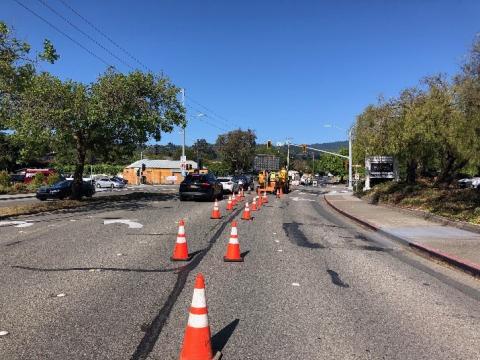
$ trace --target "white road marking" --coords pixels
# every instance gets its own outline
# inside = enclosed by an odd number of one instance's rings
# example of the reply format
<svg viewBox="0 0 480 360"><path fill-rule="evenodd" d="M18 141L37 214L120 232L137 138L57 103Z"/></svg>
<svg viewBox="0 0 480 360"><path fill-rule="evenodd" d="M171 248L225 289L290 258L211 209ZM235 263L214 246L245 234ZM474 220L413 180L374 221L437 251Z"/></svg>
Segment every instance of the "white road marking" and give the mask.
<svg viewBox="0 0 480 360"><path fill-rule="evenodd" d="M294 197L290 198L294 201L307 201L314 202L317 200L312 199L308 199L296 197Z"/></svg>
<svg viewBox="0 0 480 360"><path fill-rule="evenodd" d="M74 222L78 220L75 219L70 219L70 222Z"/></svg>
<svg viewBox="0 0 480 360"><path fill-rule="evenodd" d="M123 256L123 254L122 253L118 253L115 255L119 256Z"/></svg>
<svg viewBox="0 0 480 360"><path fill-rule="evenodd" d="M9 334L9 332L7 331L0 331L0 336L5 336Z"/></svg>
<svg viewBox="0 0 480 360"><path fill-rule="evenodd" d="M64 297L67 295L64 293L60 293L55 296L57 297Z"/></svg>
<svg viewBox="0 0 480 360"><path fill-rule="evenodd" d="M137 222L127 219L110 219L108 220L104 220L104 225L112 224L117 223L124 224L129 226L129 228L142 228L143 226L143 225Z"/></svg>
<svg viewBox="0 0 480 360"><path fill-rule="evenodd" d="M298 283L292 283L292 286L300 286L300 284Z"/></svg>
<svg viewBox="0 0 480 360"><path fill-rule="evenodd" d="M277 243L281 242L278 240L277 240L273 240Z"/></svg>
<svg viewBox="0 0 480 360"><path fill-rule="evenodd" d="M282 249L278 249L277 252L283 252L283 250Z"/></svg>
<svg viewBox="0 0 480 360"><path fill-rule="evenodd" d="M23 228L28 227L34 225L34 223L23 221L0 221L0 227L13 226L19 228Z"/></svg>

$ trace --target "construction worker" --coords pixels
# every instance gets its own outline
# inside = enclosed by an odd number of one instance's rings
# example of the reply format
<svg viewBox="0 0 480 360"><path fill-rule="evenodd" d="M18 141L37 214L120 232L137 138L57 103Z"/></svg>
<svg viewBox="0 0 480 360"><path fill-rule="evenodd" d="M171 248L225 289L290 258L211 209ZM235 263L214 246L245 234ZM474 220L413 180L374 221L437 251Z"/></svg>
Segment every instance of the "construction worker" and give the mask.
<svg viewBox="0 0 480 360"><path fill-rule="evenodd" d="M280 186L282 189L283 194L288 192L287 186L288 188L288 173L286 169L284 168L282 168L279 174L279 178Z"/></svg>

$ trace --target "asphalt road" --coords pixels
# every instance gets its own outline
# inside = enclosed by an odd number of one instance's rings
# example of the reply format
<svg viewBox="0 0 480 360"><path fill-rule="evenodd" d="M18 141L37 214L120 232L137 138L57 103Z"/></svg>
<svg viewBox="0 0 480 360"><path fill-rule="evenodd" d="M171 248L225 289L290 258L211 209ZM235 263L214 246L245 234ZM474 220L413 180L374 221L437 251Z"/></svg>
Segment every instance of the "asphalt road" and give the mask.
<svg viewBox="0 0 480 360"><path fill-rule="evenodd" d="M0 359L177 359L187 320L195 275L200 272L205 275L213 346L221 351L226 359L480 359L480 283L470 276L418 256L402 246L358 226L330 210L322 198L322 189L302 188L278 200L271 196L269 204L256 213L253 221L239 221L239 241L246 260L242 263L223 263L223 258L228 240L231 220L240 218L240 209L225 215L225 200L221 204L223 220L209 220L212 204L207 202L180 202L172 192L143 200L93 205L76 210L16 218L34 225L0 227L0 331L8 331L8 335L0 336ZM190 263L174 263L169 260L176 237L177 220L185 218L188 244L191 252L198 252ZM126 223L103 224L119 220L131 220Z"/></svg>

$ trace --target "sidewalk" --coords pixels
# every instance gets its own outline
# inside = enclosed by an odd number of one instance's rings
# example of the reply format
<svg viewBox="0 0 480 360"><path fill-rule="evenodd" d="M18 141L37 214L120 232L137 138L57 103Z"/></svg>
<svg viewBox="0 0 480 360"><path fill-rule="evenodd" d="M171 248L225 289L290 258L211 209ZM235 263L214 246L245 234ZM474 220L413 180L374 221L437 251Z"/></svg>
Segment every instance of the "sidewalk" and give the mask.
<svg viewBox="0 0 480 360"><path fill-rule="evenodd" d="M411 247L426 252L430 255L440 259L480 277L480 234L460 229L453 226L447 226L426 220L420 217L387 207L379 205L372 205L349 194L328 194L324 196L328 204L336 210L358 222L390 237L407 244Z"/></svg>
<svg viewBox="0 0 480 360"><path fill-rule="evenodd" d="M25 194L10 194L0 195L0 201L5 200L15 200L22 199L35 198L36 194L34 193L29 193Z"/></svg>

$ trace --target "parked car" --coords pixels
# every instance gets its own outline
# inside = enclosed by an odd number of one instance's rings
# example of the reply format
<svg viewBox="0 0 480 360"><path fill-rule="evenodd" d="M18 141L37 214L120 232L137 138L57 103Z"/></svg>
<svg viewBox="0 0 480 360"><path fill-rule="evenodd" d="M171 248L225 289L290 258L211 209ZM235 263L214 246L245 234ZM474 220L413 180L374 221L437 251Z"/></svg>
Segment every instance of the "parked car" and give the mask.
<svg viewBox="0 0 480 360"><path fill-rule="evenodd" d="M465 178L458 180L458 184L460 188L471 188L480 189L480 177L475 177L471 178Z"/></svg>
<svg viewBox="0 0 480 360"><path fill-rule="evenodd" d="M95 181L95 186L98 188L109 188L113 189L114 188L121 188L125 187L125 183L123 181L119 181L112 178L103 177L96 180Z"/></svg>
<svg viewBox="0 0 480 360"><path fill-rule="evenodd" d="M223 189L222 184L213 174L210 173L206 174L188 174L185 178L181 183L179 189L179 196L181 201L188 199L204 199L212 201L215 199L221 199L223 196Z"/></svg>
<svg viewBox="0 0 480 360"><path fill-rule="evenodd" d="M239 188L239 184L238 183L233 181L231 176L226 176L228 177L224 177L218 178L218 181L220 181L223 189L224 194L225 193L229 193L238 192Z"/></svg>
<svg viewBox="0 0 480 360"><path fill-rule="evenodd" d="M72 190L73 180L62 180L50 186L43 186L38 189L36 193L36 198L42 201L46 200L50 198L57 199L63 199L72 196ZM91 183L87 182L82 182L81 196L91 197L95 192L95 188Z"/></svg>
<svg viewBox="0 0 480 360"><path fill-rule="evenodd" d="M115 181L121 182L122 183L126 185L127 183L128 185L128 180L125 179L121 177L117 176L113 176L111 179Z"/></svg>
<svg viewBox="0 0 480 360"><path fill-rule="evenodd" d="M247 177L244 175L237 175L232 178L232 181L236 182L239 184L239 188L245 190L253 189L253 183L251 184Z"/></svg>
<svg viewBox="0 0 480 360"><path fill-rule="evenodd" d="M15 174L16 178L16 179L20 179L23 175L23 182L25 183L29 183L34 180L35 175L39 174L39 173L43 174L46 178L51 175L55 174L57 172L53 169L48 169L50 168L42 169L30 168L26 168L19 171Z"/></svg>

